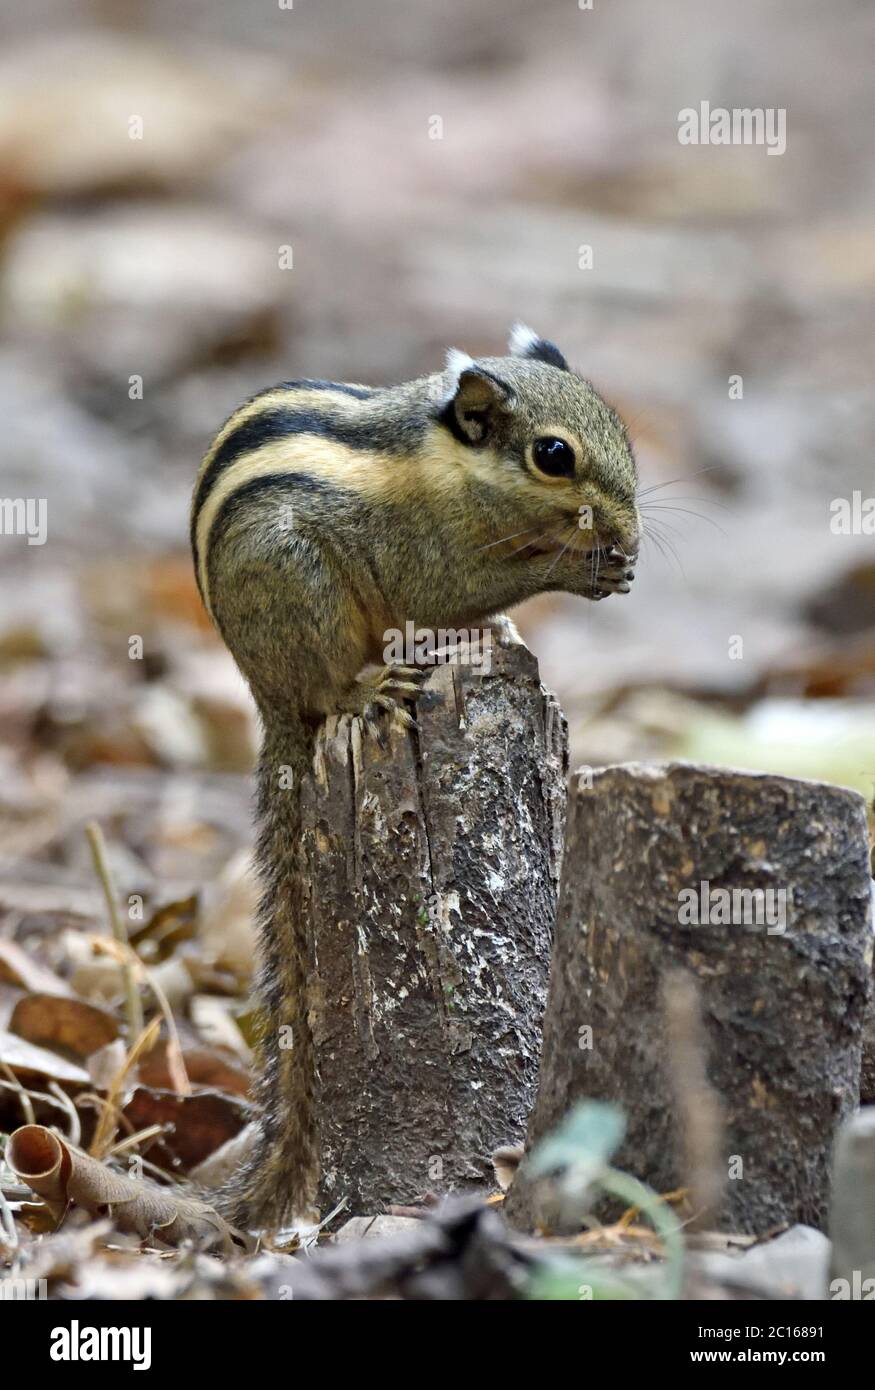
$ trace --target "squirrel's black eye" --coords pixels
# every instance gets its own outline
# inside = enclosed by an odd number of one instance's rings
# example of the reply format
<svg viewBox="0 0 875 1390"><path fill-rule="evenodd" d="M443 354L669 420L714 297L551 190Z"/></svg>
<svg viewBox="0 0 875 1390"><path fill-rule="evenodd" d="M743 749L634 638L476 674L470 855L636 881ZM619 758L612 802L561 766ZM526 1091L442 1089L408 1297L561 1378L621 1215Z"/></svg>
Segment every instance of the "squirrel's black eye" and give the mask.
<svg viewBox="0 0 875 1390"><path fill-rule="evenodd" d="M532 453L535 466L544 474L555 477L573 477L575 468L575 454L573 448L564 440L557 437L546 436L534 440Z"/></svg>

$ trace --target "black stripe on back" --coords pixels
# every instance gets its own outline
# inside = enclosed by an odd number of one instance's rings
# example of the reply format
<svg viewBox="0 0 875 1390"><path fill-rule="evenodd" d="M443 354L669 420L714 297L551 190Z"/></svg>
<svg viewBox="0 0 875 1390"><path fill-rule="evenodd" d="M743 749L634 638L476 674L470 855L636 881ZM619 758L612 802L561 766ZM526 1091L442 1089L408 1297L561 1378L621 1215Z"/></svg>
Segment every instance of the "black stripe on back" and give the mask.
<svg viewBox="0 0 875 1390"><path fill-rule="evenodd" d="M369 399L378 388L331 382L319 379L297 379L283 382L249 397L238 407L238 411L253 403L263 396L277 390L287 390L291 392L308 389L315 390L333 391L361 400ZM215 475L210 467L209 474L205 475L198 487L193 508L191 528L191 540L193 551L195 546L196 522L207 492ZM229 422L226 420L222 427Z"/></svg>
<svg viewBox="0 0 875 1390"><path fill-rule="evenodd" d="M238 487L227 497L218 511L211 528L211 553L215 554L215 541L219 539L233 521L238 510L252 498L264 494L292 491L305 491L311 493L329 493L340 499L347 498L351 504L358 497L352 490L340 488L335 484L307 473L281 472L254 478ZM196 543L195 544L195 569L200 587L199 566ZM209 589L212 593L212 580L208 570Z"/></svg>
<svg viewBox="0 0 875 1390"><path fill-rule="evenodd" d="M306 390L307 389L333 391L359 399L369 399L378 388L358 386L315 379L301 379L282 382L272 389Z"/></svg>
<svg viewBox="0 0 875 1390"><path fill-rule="evenodd" d="M194 549L197 523L200 511L216 479L238 456L252 451L269 442L298 434L307 434L330 439L354 449L396 452L409 447L409 441L403 441L385 419L339 419L328 413L309 408L296 408L291 403L289 407L275 406L249 419L231 431L216 451L201 479L195 495L191 523L192 548ZM359 388L347 387L345 391L360 396L367 395ZM303 385L318 388L322 384L309 382Z"/></svg>

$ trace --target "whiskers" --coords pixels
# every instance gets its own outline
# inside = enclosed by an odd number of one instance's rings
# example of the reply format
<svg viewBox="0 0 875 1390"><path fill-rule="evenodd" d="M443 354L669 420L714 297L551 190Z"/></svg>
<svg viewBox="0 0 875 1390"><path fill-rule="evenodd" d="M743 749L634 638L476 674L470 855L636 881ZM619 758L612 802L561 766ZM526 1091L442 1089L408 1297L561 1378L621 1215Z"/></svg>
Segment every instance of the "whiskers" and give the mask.
<svg viewBox="0 0 875 1390"><path fill-rule="evenodd" d="M670 486L688 481L692 478L697 477L721 467L719 464L712 464L699 470L695 470L692 474L673 479L641 489L637 494L639 499Z"/></svg>
<svg viewBox="0 0 875 1390"><path fill-rule="evenodd" d="M646 523L642 529L641 538L642 548L649 543L670 563L675 565L682 577L686 577L674 543L664 534L659 534L654 528L652 523Z"/></svg>
<svg viewBox="0 0 875 1390"><path fill-rule="evenodd" d="M543 533L511 551L511 555L515 555L519 554L524 550L539 544L543 541L554 539L551 533Z"/></svg>
<svg viewBox="0 0 875 1390"><path fill-rule="evenodd" d="M729 534L712 517L694 507L677 505L679 503L700 503L705 506L729 510L725 505L711 498L687 494L665 496L664 489L686 482L691 478L712 471L720 465L710 465L690 475L665 481L640 490L638 497L638 503L642 518L642 544L649 541L667 560L676 564L681 576L686 578L674 538L681 538L682 532L667 518L672 514L677 517L692 517L705 522L727 539Z"/></svg>
<svg viewBox="0 0 875 1390"><path fill-rule="evenodd" d="M580 528L576 521L572 524L567 538L547 571L547 578L551 574L566 553ZM555 537L557 544L561 541L564 531Z"/></svg>
<svg viewBox="0 0 875 1390"><path fill-rule="evenodd" d="M559 530L550 530L533 536L532 532L538 531L538 525L543 525L543 521L521 531L504 536L478 547L474 553L481 553L525 536L530 537L509 551L509 557L517 555L530 548L545 542L562 546L548 572L549 573L562 557L571 544L578 529L577 519L571 526L563 545L562 542L566 535L566 528L561 526Z"/></svg>
<svg viewBox="0 0 875 1390"><path fill-rule="evenodd" d="M519 538L521 536L526 535L537 529L535 525L512 534L504 536L476 548L475 553L479 553ZM536 542L531 541L526 544L533 544ZM518 548L524 549L525 545Z"/></svg>
<svg viewBox="0 0 875 1390"><path fill-rule="evenodd" d="M508 558L519 555L533 547L547 543L556 550L544 576L545 580L550 577L573 546L574 542L580 531L580 518L576 516L564 523L558 521L551 530L532 535L538 528L534 526L504 536L478 547L475 553L480 553L511 542L522 537L529 537L508 551ZM585 564L588 556L591 573L591 587L595 588L600 561L606 552L604 547L596 536L595 544L580 557ZM656 525L661 530L663 523L657 518Z"/></svg>

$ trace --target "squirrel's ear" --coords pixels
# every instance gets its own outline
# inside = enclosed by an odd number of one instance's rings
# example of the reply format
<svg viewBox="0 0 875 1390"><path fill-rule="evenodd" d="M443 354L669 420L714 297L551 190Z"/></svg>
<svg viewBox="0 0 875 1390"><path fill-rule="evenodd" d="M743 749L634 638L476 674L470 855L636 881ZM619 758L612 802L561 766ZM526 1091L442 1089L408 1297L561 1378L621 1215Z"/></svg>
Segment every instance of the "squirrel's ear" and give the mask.
<svg viewBox="0 0 875 1390"><path fill-rule="evenodd" d="M512 406L513 396L509 388L491 373L479 366L465 354L453 348L447 358L447 383L443 419L456 437L466 443L479 444L487 440L500 413L505 412Z"/></svg>
<svg viewBox="0 0 875 1390"><path fill-rule="evenodd" d="M524 324L518 322L513 326L508 345L508 349L511 356L539 361L568 371L568 364L564 356L555 344L539 336Z"/></svg>

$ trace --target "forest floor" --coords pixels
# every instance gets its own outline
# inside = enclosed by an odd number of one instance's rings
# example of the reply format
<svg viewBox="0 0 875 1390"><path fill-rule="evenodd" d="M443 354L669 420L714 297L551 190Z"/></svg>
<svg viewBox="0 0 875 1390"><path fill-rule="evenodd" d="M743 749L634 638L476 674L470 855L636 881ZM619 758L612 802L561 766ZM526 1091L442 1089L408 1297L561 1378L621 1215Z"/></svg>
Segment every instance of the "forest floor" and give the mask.
<svg viewBox="0 0 875 1390"><path fill-rule="evenodd" d="M659 11L639 0L600 15L512 0L498 20L488 0L399 9L391 0L271 13L227 3L172 4L66 3L62 12L47 1L0 15L0 415L0 494L46 501L46 536L0 535L0 1038L0 1131L16 1128L33 1104L13 1088L8 1069L72 1116L57 1094L106 1097L131 1057L125 1036L123 963L110 950L105 902L84 831L97 820L134 949L174 1016L192 1093L180 1095L174 1047L153 1038L121 1088L126 1100L94 1152L151 1130L141 1157L177 1175L186 1174L247 1123L250 1054L245 1003L253 964L250 776L258 736L249 695L200 607L187 548L188 499L200 456L222 419L253 390L294 376L387 382L438 369L447 346L496 353L516 317L550 336L624 414L655 509L633 596L596 606L553 595L525 606L518 623L570 719L573 764L675 756L823 778L872 794L875 777L875 574L870 533L833 527L834 502L872 494L873 165L867 147L875 113L866 53L873 19L862 5L745 1L702 22L692 0ZM705 94L729 104L773 100L789 111L788 153L679 145L676 112ZM91 1226L58 1249L58 1269L93 1247ZM72 1107L90 1144L102 1108ZM33 999L65 999L50 1026ZM428 139L433 114L441 113L443 139ZM581 246L593 246L593 269L580 269Z"/></svg>

